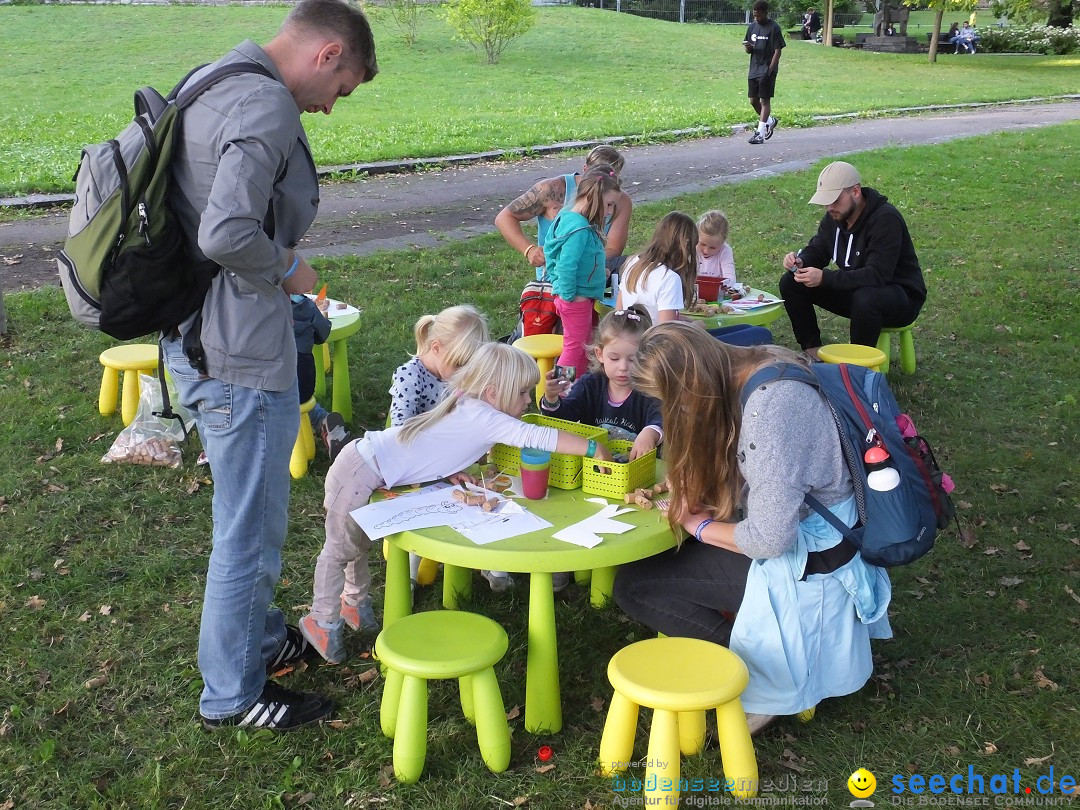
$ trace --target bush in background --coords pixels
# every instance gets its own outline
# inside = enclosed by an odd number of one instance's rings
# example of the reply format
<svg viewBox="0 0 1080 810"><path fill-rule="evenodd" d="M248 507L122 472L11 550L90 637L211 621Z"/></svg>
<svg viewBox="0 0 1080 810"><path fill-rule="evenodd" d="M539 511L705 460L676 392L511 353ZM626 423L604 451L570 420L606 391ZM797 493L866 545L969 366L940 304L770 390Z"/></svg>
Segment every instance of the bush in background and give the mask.
<svg viewBox="0 0 1080 810"><path fill-rule="evenodd" d="M537 13L528 0L457 0L447 7L447 21L460 38L464 39L474 50L485 55L488 64L496 64L506 46L515 38L527 32L536 23Z"/></svg>
<svg viewBox="0 0 1080 810"><path fill-rule="evenodd" d="M989 28L978 30L979 39L978 46L979 51L993 53L1032 53L1054 55L1062 55L1080 51L1080 31L1074 27L1063 28L1035 25L1027 27Z"/></svg>

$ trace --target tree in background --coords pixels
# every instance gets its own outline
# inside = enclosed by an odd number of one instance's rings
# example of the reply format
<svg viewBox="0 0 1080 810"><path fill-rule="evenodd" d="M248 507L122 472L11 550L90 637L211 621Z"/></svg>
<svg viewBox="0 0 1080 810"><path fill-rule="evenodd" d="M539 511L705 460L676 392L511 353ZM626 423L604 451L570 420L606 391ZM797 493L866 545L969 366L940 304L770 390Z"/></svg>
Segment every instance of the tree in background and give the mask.
<svg viewBox="0 0 1080 810"><path fill-rule="evenodd" d="M447 8L447 21L457 34L479 53L485 54L488 64L496 64L502 52L513 39L527 32L536 23L537 13L528 0L455 0Z"/></svg>
<svg viewBox="0 0 1080 810"><path fill-rule="evenodd" d="M1011 20L1032 23L1044 18L1048 27L1066 28L1072 25L1077 14L1080 10L1080 0L994 0L991 6L993 13L997 16L1006 16Z"/></svg>
<svg viewBox="0 0 1080 810"><path fill-rule="evenodd" d="M412 48L416 41L420 10L420 6L417 0L385 0L385 5L395 26L401 34L407 47Z"/></svg>

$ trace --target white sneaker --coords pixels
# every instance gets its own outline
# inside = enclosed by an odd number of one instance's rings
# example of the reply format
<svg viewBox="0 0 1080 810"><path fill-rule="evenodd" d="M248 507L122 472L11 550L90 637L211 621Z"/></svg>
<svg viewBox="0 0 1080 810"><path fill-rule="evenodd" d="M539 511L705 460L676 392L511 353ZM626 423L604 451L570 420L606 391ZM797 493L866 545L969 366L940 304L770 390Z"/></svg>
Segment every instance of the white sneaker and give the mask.
<svg viewBox="0 0 1080 810"><path fill-rule="evenodd" d="M487 581L492 592L499 593L506 591L514 586L514 581L509 573L501 571L481 570L481 576Z"/></svg>
<svg viewBox="0 0 1080 810"><path fill-rule="evenodd" d="M565 589L569 585L571 576L570 572L557 572L552 574L553 590L554 593L558 593Z"/></svg>

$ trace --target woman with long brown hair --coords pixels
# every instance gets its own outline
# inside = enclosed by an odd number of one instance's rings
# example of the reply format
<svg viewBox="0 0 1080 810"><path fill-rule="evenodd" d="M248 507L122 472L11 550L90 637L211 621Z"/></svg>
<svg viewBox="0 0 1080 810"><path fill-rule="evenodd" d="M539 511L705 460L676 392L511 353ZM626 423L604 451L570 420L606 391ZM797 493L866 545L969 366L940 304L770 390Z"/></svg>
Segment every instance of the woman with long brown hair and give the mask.
<svg viewBox="0 0 1080 810"><path fill-rule="evenodd" d="M777 380L756 388L741 408L742 388L757 369L776 364L804 364L806 359L776 346L745 348L729 346L690 324L673 322L652 327L640 341L632 382L636 389L661 401L671 505L667 516L677 537L692 536L673 552L621 567L615 583L615 600L628 615L667 635L695 637L727 645L744 659L752 675L742 700L748 712L772 715L793 714L813 708L822 699L859 690L873 672L869 639L891 636L886 613L892 590L885 570L864 563L856 549L822 518L802 504L810 493L849 526L857 520L853 486L828 404L814 388L796 380Z"/></svg>

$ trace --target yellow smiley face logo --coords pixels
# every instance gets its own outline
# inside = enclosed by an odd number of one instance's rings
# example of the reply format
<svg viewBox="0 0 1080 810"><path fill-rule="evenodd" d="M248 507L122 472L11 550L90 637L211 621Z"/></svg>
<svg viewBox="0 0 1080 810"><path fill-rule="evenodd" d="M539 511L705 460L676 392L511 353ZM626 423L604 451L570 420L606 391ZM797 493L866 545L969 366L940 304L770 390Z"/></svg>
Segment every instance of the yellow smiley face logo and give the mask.
<svg viewBox="0 0 1080 810"><path fill-rule="evenodd" d="M857 798L867 798L875 792L876 788L876 779L872 773L863 767L851 774L847 782L848 788L851 794Z"/></svg>

